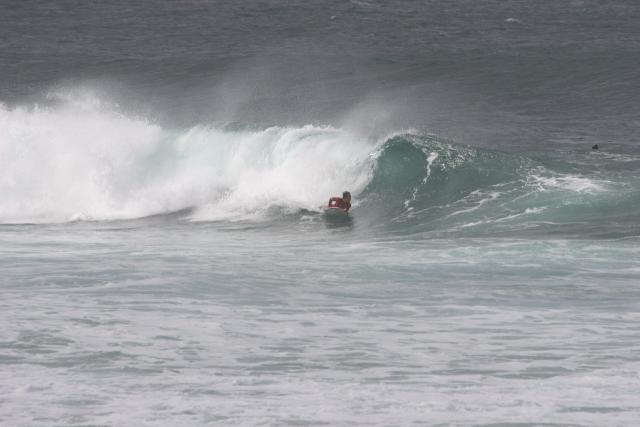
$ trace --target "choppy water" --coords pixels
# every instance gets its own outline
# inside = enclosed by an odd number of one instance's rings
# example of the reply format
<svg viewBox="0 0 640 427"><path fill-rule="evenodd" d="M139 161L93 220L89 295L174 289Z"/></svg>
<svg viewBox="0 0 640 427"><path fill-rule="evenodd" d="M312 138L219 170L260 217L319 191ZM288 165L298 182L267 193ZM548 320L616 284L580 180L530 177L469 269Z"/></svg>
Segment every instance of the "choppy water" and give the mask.
<svg viewBox="0 0 640 427"><path fill-rule="evenodd" d="M0 424L13 426L156 425L525 425L634 426L640 418L640 356L640 218L637 134L638 35L634 28L640 8L630 2L355 2L154 2L120 3L8 1L0 18L0 339ZM336 222L322 218L320 205L347 188L355 195L350 221Z"/></svg>
<svg viewBox="0 0 640 427"><path fill-rule="evenodd" d="M403 425L413 421L450 425L541 425L633 425L637 419L640 382L638 374L638 240L609 241L505 239L439 239L411 241L361 239L347 231L332 229L291 235L261 231L222 231L214 225L72 225L2 229L3 262L2 324L12 326L3 332L0 418L12 425L55 425L296 424L345 424Z"/></svg>

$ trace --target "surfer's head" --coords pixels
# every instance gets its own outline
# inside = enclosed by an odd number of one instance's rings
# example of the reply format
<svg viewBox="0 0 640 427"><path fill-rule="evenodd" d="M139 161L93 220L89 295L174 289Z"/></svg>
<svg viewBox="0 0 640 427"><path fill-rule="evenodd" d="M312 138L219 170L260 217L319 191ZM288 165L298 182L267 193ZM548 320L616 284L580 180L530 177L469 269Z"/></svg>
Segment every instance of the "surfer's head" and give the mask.
<svg viewBox="0 0 640 427"><path fill-rule="evenodd" d="M344 191L342 195L342 198L345 200L350 201L351 199L351 195L349 191Z"/></svg>

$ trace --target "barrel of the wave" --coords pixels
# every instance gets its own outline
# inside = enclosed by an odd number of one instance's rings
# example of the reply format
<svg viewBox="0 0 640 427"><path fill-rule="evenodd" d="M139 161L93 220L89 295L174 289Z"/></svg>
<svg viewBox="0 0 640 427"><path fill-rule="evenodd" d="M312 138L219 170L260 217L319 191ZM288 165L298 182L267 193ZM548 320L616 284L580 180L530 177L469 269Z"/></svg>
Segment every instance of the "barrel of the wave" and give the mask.
<svg viewBox="0 0 640 427"><path fill-rule="evenodd" d="M349 191L344 191L341 197L331 197L326 207L323 208L323 214L325 219L328 223L335 224L349 223L352 220L349 214L349 210L351 207L351 195Z"/></svg>

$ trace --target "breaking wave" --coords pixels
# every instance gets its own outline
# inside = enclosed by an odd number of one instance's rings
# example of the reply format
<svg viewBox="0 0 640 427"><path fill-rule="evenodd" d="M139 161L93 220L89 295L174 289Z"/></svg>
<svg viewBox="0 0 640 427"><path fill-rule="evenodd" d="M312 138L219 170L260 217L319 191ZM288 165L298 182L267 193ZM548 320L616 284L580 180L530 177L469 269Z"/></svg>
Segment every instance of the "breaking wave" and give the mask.
<svg viewBox="0 0 640 427"><path fill-rule="evenodd" d="M548 230L607 218L635 224L640 204L636 183L553 170L544 164L525 157L454 144L429 135L402 133L375 140L332 127L258 127L204 124L185 129L167 129L144 118L130 117L102 106L68 102L54 107L12 108L0 106L0 214L1 223L54 222L128 219L185 211L184 219L193 221L244 220L260 221L277 215L317 211L328 197L349 188L356 197L353 213L360 223L410 232L461 232L488 233L544 227Z"/></svg>

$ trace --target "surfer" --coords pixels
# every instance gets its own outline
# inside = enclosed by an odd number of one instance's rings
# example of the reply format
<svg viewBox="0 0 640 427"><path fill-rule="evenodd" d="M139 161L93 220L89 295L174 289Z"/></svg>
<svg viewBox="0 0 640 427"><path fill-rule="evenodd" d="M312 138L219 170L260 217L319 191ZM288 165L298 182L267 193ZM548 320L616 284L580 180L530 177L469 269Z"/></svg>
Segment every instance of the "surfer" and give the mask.
<svg viewBox="0 0 640 427"><path fill-rule="evenodd" d="M344 191L341 197L330 197L327 207L332 208L338 208L342 209L346 212L348 212L351 206L351 195L349 191Z"/></svg>

